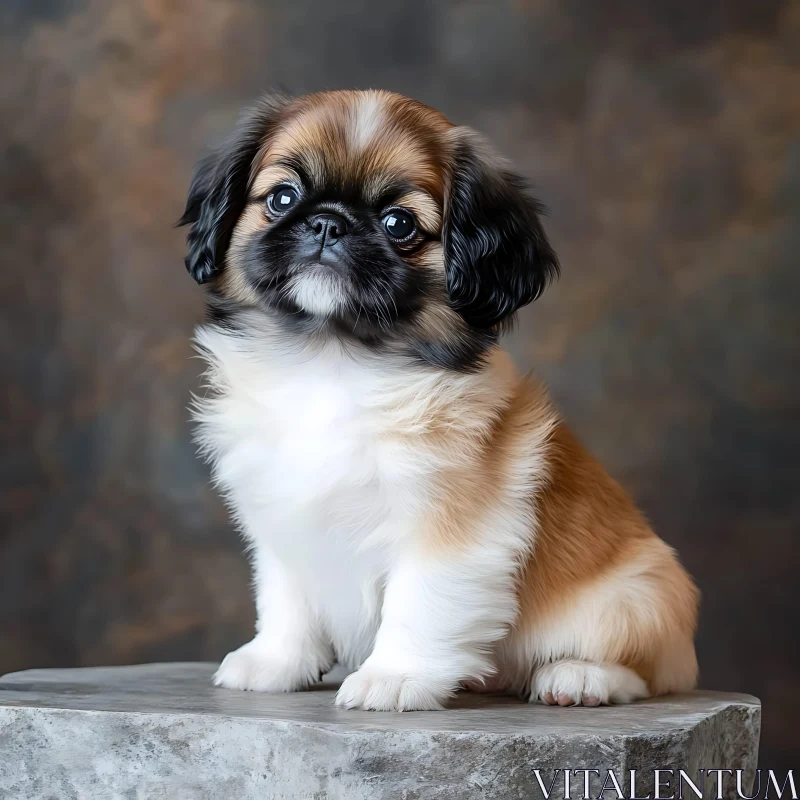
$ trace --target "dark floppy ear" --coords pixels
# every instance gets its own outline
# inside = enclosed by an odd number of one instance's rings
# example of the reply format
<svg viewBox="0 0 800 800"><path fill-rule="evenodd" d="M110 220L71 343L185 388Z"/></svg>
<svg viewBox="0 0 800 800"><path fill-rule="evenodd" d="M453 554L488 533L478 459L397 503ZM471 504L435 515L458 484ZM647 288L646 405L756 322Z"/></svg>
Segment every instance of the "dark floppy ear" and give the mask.
<svg viewBox="0 0 800 800"><path fill-rule="evenodd" d="M186 268L198 283L205 283L223 267L225 256L234 226L245 206L252 164L270 131L275 124L288 100L283 96L269 95L244 114L232 136L213 152L201 160L196 168L190 186L185 210L177 225L192 225L187 237Z"/></svg>
<svg viewBox="0 0 800 800"><path fill-rule="evenodd" d="M540 220L543 207L528 195L524 180L511 172L478 134L466 127L452 130L453 149L450 184L443 228L443 243L447 284L451 305L475 328L490 328L504 321L518 309L536 299L559 271L558 260L545 235Z"/></svg>

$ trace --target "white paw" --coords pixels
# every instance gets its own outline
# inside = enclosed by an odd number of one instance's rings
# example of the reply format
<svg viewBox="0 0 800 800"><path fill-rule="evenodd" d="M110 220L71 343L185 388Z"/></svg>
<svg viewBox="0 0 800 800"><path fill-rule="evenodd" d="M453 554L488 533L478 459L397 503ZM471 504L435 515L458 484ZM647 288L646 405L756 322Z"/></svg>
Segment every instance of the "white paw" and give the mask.
<svg viewBox="0 0 800 800"><path fill-rule="evenodd" d="M336 696L336 705L350 709L359 709L377 711L441 710L452 693L449 688L427 677L400 671L394 671L366 665L347 677L342 684Z"/></svg>
<svg viewBox="0 0 800 800"><path fill-rule="evenodd" d="M257 638L227 655L213 677L214 684L225 688L274 693L298 691L319 680L320 672L312 667L307 659L276 655L274 648L269 648Z"/></svg>
<svg viewBox="0 0 800 800"><path fill-rule="evenodd" d="M616 703L628 703L648 696L648 690L644 681L633 670L618 664L589 662L576 660L565 660L544 665L534 673L530 698L532 702L540 701L549 705L571 706L575 705L594 706Z"/></svg>

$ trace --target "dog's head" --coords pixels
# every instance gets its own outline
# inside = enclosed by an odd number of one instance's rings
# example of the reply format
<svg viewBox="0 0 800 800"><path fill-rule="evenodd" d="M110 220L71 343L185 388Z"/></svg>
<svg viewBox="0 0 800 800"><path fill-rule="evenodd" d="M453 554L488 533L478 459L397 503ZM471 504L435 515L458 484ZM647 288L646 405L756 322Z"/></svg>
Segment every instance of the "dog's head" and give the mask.
<svg viewBox="0 0 800 800"><path fill-rule="evenodd" d="M460 370L473 367L517 309L535 299L558 270L557 260L540 225L540 206L526 194L524 182L512 173L473 130L452 125L440 112L404 97L384 91L340 91L309 95L295 100L269 96L247 114L229 141L200 163L193 179L181 224L190 224L186 266L197 282L208 283L217 306L259 308L316 334L351 338L373 347L403 348L424 360Z"/></svg>

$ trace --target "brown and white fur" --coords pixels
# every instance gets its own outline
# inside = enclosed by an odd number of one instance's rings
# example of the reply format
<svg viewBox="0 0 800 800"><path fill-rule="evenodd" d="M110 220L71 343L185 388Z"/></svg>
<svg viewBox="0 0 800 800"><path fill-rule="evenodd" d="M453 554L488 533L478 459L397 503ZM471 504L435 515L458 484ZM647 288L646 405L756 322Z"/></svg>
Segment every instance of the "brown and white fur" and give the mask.
<svg viewBox="0 0 800 800"><path fill-rule="evenodd" d="M302 690L339 662L352 671L336 694L338 706L377 710L439 709L461 687L506 691L557 705L622 703L695 686L697 667L693 643L699 594L670 547L656 536L622 489L576 441L535 380L519 374L496 340L518 307L535 298L558 267L540 224L538 206L477 133L451 124L439 112L392 93L350 91L265 100L245 117L232 139L200 163L182 222L191 225L187 268L209 290L210 320L197 331L197 345L208 363L206 395L195 404L200 444L252 554L258 623L255 638L224 658L214 683L235 689L277 692ZM415 222L413 238L397 243L387 234L388 216L399 211ZM274 200L281 186L290 188L285 216ZM319 230L333 218L333 245Z"/></svg>

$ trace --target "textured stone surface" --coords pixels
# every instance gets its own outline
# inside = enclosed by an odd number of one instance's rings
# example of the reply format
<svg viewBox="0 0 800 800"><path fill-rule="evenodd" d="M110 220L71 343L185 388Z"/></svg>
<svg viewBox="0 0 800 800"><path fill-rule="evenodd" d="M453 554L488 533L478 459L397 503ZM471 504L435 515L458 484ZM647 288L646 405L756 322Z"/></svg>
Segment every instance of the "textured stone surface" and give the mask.
<svg viewBox="0 0 800 800"><path fill-rule="evenodd" d="M636 793L641 797L651 790L653 768L684 768L692 776L701 768L742 768L752 775L757 759L760 713L759 701L749 696L710 692L670 697L624 707L590 709L531 706L512 699L461 695L451 710L392 715L334 709L331 684L304 693L272 696L228 691L210 686L213 665L189 663L83 669L29 670L0 678L0 795L6 800L45 798L236 798L313 798L317 800L426 800L503 799L541 797L532 769L538 768L548 785L556 768L614 770L623 779L630 769L640 770ZM575 778L573 797L582 795L582 775ZM563 797L560 778L552 797ZM715 796L708 781L706 796ZM591 781L595 797L600 786Z"/></svg>

